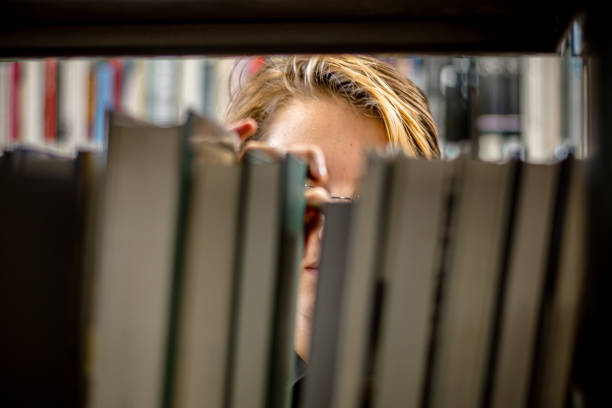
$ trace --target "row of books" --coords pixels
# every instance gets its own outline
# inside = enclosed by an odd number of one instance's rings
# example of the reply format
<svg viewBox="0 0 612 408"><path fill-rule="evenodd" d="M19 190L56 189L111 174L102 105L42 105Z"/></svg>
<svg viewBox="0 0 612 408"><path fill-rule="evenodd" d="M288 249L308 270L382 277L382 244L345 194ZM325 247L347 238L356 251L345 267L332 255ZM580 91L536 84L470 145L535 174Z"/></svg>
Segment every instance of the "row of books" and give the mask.
<svg viewBox="0 0 612 408"><path fill-rule="evenodd" d="M104 144L105 127L104 120L105 111L111 109L159 125L177 124L184 120L186 112L190 109L220 120L229 97L229 78L236 60L231 58L154 58L60 59L38 59L0 62L0 147L17 145L71 154L80 148L101 149Z"/></svg>
<svg viewBox="0 0 612 408"><path fill-rule="evenodd" d="M109 406L222 407L289 407L294 366L293 337L295 303L303 240L305 164L290 156L278 160L261 153L249 153L241 163L237 161L238 141L212 123L192 114L184 125L159 127L116 116L111 117L107 154L80 153L75 160L15 149L0 157L0 187L7 198L0 201L3 224L1 306L4 400L15 405ZM426 161L397 156L371 156L357 202L331 203L325 208L325 224L310 357L299 407L414 406L565 406L585 280L585 192L583 162L574 159L548 164L486 163L462 157L452 161Z"/></svg>
<svg viewBox="0 0 612 408"><path fill-rule="evenodd" d="M327 209L311 351L302 407L351 407L367 405L377 407L419 406L440 407L566 407L571 388L571 376L586 282L586 212L585 163L573 158L546 164L533 164L515 160L504 163L489 163L462 157L452 161L427 161L398 157L371 159L357 204L331 204Z"/></svg>

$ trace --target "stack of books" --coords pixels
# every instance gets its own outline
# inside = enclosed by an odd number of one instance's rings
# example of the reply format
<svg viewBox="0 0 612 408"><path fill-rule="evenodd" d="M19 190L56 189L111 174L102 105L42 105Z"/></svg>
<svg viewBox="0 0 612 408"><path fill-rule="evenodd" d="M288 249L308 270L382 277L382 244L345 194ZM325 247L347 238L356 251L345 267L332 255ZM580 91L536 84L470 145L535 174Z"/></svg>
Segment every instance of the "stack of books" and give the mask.
<svg viewBox="0 0 612 408"><path fill-rule="evenodd" d="M0 215L3 227L1 287L3 336L3 399L9 402L71 406L284 407L290 406L295 359L293 336L299 267L303 248L305 164L290 155L278 160L260 152L250 152L238 162L239 140L214 124L192 113L184 125L160 127L112 114L110 118L106 152L81 152L75 160L19 149L0 155ZM493 406L564 406L567 399L585 284L585 164L572 158L544 165L519 162L487 163L464 157L451 161L426 161L397 155L371 156L356 201L327 204L310 355L299 407Z"/></svg>

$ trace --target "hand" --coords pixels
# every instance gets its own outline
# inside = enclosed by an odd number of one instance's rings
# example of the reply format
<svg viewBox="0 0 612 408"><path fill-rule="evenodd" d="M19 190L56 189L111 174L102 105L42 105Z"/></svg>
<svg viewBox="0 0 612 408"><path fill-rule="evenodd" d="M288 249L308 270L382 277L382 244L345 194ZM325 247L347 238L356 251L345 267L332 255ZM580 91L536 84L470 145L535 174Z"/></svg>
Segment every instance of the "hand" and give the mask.
<svg viewBox="0 0 612 408"><path fill-rule="evenodd" d="M305 221L305 236L308 237L311 233L320 229L322 222L320 210L324 204L330 200L330 195L327 189L328 175L324 154L318 146L312 145L295 145L285 148L270 145L264 142L256 141L247 141L240 155L240 161L248 151L252 150L263 151L273 157L282 158L287 154L291 154L301 159L307 164L308 172L308 188L305 189L306 206ZM249 118L231 126L230 129L238 134L241 140L245 141L257 132L257 124L253 119Z"/></svg>
<svg viewBox="0 0 612 408"><path fill-rule="evenodd" d="M327 189L328 175L324 154L318 146L312 145L295 145L285 148L270 145L264 142L256 141L248 141L241 153L239 159L241 160L248 151L253 150L263 151L273 157L282 158L287 154L291 154L303 160L308 165L308 187L305 192L307 206L314 208L320 209L324 203L330 200L330 195ZM257 124L253 119L249 118L230 126L230 129L238 134L241 140L246 140L252 136L257 132Z"/></svg>

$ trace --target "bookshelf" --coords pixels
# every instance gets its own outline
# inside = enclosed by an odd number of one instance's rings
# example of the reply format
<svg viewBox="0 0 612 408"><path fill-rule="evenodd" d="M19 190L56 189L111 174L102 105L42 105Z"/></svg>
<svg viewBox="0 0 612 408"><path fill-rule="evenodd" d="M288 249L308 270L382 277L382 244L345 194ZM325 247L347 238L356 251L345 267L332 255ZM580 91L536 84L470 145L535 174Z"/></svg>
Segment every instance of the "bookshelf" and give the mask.
<svg viewBox="0 0 612 408"><path fill-rule="evenodd" d="M530 1L438 0L425 2L417 0L384 0L375 2L323 1L261 1L249 2L212 0L150 1L125 0L89 1L69 0L55 2L40 0L9 1L0 5L0 57L131 55L276 53L358 51L362 52L495 53L553 53L577 8L577 4L564 0L534 4Z"/></svg>
<svg viewBox="0 0 612 408"><path fill-rule="evenodd" d="M83 1L8 0L0 4L0 59L53 56L154 55L210 54L221 55L292 52L384 52L498 54L535 54L556 52L569 24L577 13L584 12L588 87L588 134L592 155L589 160L590 228L589 304L585 315L576 363L575 377L585 388L587 401L600 401L604 396L603 377L598 376L599 361L608 342L603 330L607 305L608 271L612 270L609 248L612 237L612 135L612 49L606 17L592 1L582 5L565 0L549 1L534 5L532 1L438 0L378 0L375 5L369 2L329 1L261 1L245 3L236 1L158 0Z"/></svg>

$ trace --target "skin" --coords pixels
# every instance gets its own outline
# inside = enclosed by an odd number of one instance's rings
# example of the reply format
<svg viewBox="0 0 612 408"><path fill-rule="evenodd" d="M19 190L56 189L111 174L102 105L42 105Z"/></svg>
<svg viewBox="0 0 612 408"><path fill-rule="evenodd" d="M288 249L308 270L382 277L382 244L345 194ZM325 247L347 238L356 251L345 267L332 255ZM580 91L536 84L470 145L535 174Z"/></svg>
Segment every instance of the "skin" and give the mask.
<svg viewBox="0 0 612 408"><path fill-rule="evenodd" d="M383 124L380 120L367 117L353 109L343 100L328 96L318 96L293 99L276 111L269 121L263 142L248 142L245 151L252 149L264 150L278 156L290 153L299 156L307 162L309 170L309 188L305 190L308 207L306 215L304 256L301 263L300 282L297 305L295 340L295 350L302 359L308 361L309 349L314 311L323 223L318 211L323 203L335 197L354 197L365 165L366 151L383 148L387 145L387 135ZM257 131L257 125L251 118L232 127L243 139L247 139Z"/></svg>

